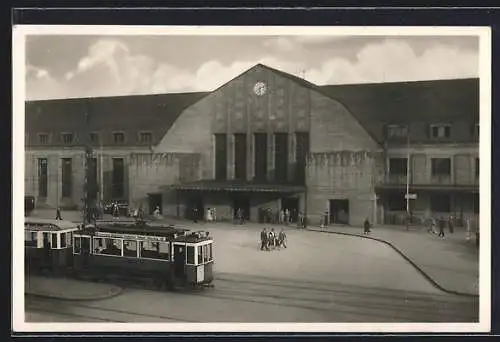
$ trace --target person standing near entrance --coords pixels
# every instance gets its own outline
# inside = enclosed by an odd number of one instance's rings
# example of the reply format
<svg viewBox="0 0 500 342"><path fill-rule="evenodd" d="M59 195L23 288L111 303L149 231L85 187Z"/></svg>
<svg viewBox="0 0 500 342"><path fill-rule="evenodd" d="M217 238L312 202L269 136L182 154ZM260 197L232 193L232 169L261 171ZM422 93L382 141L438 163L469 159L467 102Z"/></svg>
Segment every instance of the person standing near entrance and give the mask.
<svg viewBox="0 0 500 342"><path fill-rule="evenodd" d="M370 229L371 225L368 218L366 218L364 222L364 229L363 233L366 235L368 235L370 233Z"/></svg>
<svg viewBox="0 0 500 342"><path fill-rule="evenodd" d="M454 232L454 227L453 216L450 216L448 221L448 225L449 231L452 235Z"/></svg>
<svg viewBox="0 0 500 342"><path fill-rule="evenodd" d="M466 241L469 241L471 237L471 230L470 219L468 216L465 221L466 229Z"/></svg>
<svg viewBox="0 0 500 342"><path fill-rule="evenodd" d="M444 238L445 236L444 232L445 228L445 224L446 224L444 219L442 216L439 220L439 235L437 236Z"/></svg>
<svg viewBox="0 0 500 342"><path fill-rule="evenodd" d="M193 209L193 222L196 223L198 222L198 209L199 208L195 207Z"/></svg>
<svg viewBox="0 0 500 342"><path fill-rule="evenodd" d="M61 208L59 207L57 207L56 212L56 220L62 220L61 212Z"/></svg>

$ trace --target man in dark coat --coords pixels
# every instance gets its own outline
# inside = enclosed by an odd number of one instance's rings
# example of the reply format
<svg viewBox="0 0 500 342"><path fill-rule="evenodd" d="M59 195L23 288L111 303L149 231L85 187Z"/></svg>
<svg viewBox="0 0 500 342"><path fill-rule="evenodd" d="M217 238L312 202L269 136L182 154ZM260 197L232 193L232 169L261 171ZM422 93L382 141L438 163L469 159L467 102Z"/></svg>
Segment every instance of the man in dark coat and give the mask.
<svg viewBox="0 0 500 342"><path fill-rule="evenodd" d="M454 225L453 218L454 217L450 216L448 222L448 223L449 232L452 234L454 233Z"/></svg>
<svg viewBox="0 0 500 342"><path fill-rule="evenodd" d="M264 229L261 232L261 250L268 249L268 234L266 230L266 228L262 228Z"/></svg>
<svg viewBox="0 0 500 342"><path fill-rule="evenodd" d="M442 216L439 220L439 232L438 236L444 238L445 236L444 232L445 228L445 224L446 224L444 219Z"/></svg>
<svg viewBox="0 0 500 342"><path fill-rule="evenodd" d="M57 207L56 212L56 220L62 220L61 211L60 207Z"/></svg>
<svg viewBox="0 0 500 342"><path fill-rule="evenodd" d="M364 235L369 234L370 230L370 227L371 225L367 217L364 222Z"/></svg>

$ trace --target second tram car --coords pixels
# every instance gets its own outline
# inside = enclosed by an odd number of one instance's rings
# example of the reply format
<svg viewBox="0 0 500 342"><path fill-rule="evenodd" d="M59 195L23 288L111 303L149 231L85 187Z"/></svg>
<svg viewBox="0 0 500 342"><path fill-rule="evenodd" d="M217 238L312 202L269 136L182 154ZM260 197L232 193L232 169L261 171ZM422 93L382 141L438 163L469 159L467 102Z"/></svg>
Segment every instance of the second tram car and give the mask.
<svg viewBox="0 0 500 342"><path fill-rule="evenodd" d="M74 275L106 279L116 275L127 278L152 278L158 286L172 289L180 286L185 287L211 284L214 278L213 273L214 258L213 253L213 240L207 232L198 232L166 225L154 225L143 222L135 222L99 221L96 225L80 226L70 222L27 218L25 222L26 268L32 271L47 270L54 272L64 270Z"/></svg>

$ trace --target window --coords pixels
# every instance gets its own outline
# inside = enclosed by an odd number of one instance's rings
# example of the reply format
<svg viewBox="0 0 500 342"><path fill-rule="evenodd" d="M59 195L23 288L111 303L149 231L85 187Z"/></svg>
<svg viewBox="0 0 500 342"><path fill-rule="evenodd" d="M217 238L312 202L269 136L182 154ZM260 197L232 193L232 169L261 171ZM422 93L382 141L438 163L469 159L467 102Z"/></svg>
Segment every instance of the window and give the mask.
<svg viewBox="0 0 500 342"><path fill-rule="evenodd" d="M247 175L247 151L246 134L234 134L234 164L235 172L234 176L236 180L246 181Z"/></svg>
<svg viewBox="0 0 500 342"><path fill-rule="evenodd" d="M203 262L205 263L209 261L208 249L208 245L203 245Z"/></svg>
<svg viewBox="0 0 500 342"><path fill-rule="evenodd" d="M54 249L58 248L57 239L57 235L59 234L55 233L52 233L51 236L51 244L53 249Z"/></svg>
<svg viewBox="0 0 500 342"><path fill-rule="evenodd" d="M435 213L449 213L451 208L450 201L450 196L446 194L440 194L438 195L432 195L430 199L431 212Z"/></svg>
<svg viewBox="0 0 500 342"><path fill-rule="evenodd" d="M38 193L39 197L45 198L47 197L48 189L48 163L46 158L39 158L38 161Z"/></svg>
<svg viewBox="0 0 500 342"><path fill-rule="evenodd" d="M99 189L98 183L97 164L97 158L87 158L88 167L87 184L88 188L88 192L87 194L89 199L93 200L97 199L97 197Z"/></svg>
<svg viewBox="0 0 500 342"><path fill-rule="evenodd" d="M198 246L198 264L202 264L203 262L203 248L202 246Z"/></svg>
<svg viewBox="0 0 500 342"><path fill-rule="evenodd" d="M408 134L408 126L404 125L388 125L386 128L386 138L389 139L398 139L407 138Z"/></svg>
<svg viewBox="0 0 500 342"><path fill-rule="evenodd" d="M308 132L296 132L296 144L295 148L296 152L296 162L295 179L298 184L304 185L306 177L306 166L307 156L309 152L309 142L310 140Z"/></svg>
<svg viewBox="0 0 500 342"><path fill-rule="evenodd" d="M148 143L148 144L152 142L152 133L150 132L140 132L139 135L139 139L141 143Z"/></svg>
<svg viewBox="0 0 500 342"><path fill-rule="evenodd" d="M73 254L80 254L81 252L81 237L77 236L74 236L73 250Z"/></svg>
<svg viewBox="0 0 500 342"><path fill-rule="evenodd" d="M41 145L48 145L49 143L49 138L48 134L44 134L40 133L38 136L40 146Z"/></svg>
<svg viewBox="0 0 500 342"><path fill-rule="evenodd" d="M435 176L449 176L451 173L451 159L447 158L432 158L431 163L432 175Z"/></svg>
<svg viewBox="0 0 500 342"><path fill-rule="evenodd" d="M72 195L72 159L70 158L63 158L62 161L62 197L65 198L70 198Z"/></svg>
<svg viewBox="0 0 500 342"><path fill-rule="evenodd" d="M60 248L66 248L67 246L67 238L66 240L67 233L61 233L60 236Z"/></svg>
<svg viewBox="0 0 500 342"><path fill-rule="evenodd" d="M275 133L275 181L279 183L287 182L288 178L288 159L289 155L288 150L288 133Z"/></svg>
<svg viewBox="0 0 500 342"><path fill-rule="evenodd" d="M169 260L169 242L158 242L142 241L139 243L140 247L140 257L150 259Z"/></svg>
<svg viewBox="0 0 500 342"><path fill-rule="evenodd" d="M113 158L112 184L112 194L113 198L122 198L124 195L124 159L122 158Z"/></svg>
<svg viewBox="0 0 500 342"><path fill-rule="evenodd" d="M90 140L92 144L97 145L100 143L99 134L95 132L93 132L89 134Z"/></svg>
<svg viewBox="0 0 500 342"><path fill-rule="evenodd" d="M125 140L125 136L124 133L118 132L117 133L113 133L113 139L115 144L123 144Z"/></svg>
<svg viewBox="0 0 500 342"><path fill-rule="evenodd" d="M190 264L191 265L195 264L195 260L194 255L195 250L194 246L187 246L187 259L186 264Z"/></svg>
<svg viewBox="0 0 500 342"><path fill-rule="evenodd" d="M66 232L66 244L69 248L70 247L72 246L73 236L72 238L73 234L72 232L68 232L67 234Z"/></svg>
<svg viewBox="0 0 500 342"><path fill-rule="evenodd" d="M476 158L475 161L475 174L476 178L478 178L480 174L480 169L479 158Z"/></svg>
<svg viewBox="0 0 500 342"><path fill-rule="evenodd" d="M137 241L133 240L124 240L123 245L123 256L128 257L137 257L137 249L138 245Z"/></svg>
<svg viewBox="0 0 500 342"><path fill-rule="evenodd" d="M254 165L255 179L259 181L265 181L267 178L267 133L254 133Z"/></svg>
<svg viewBox="0 0 500 342"><path fill-rule="evenodd" d="M37 232L36 232L25 230L25 246L28 247L37 247Z"/></svg>
<svg viewBox="0 0 500 342"><path fill-rule="evenodd" d="M388 209L391 211L406 211L406 202L405 195L402 193L399 194L389 195L388 200Z"/></svg>
<svg viewBox="0 0 500 342"><path fill-rule="evenodd" d="M407 158L390 158L389 163L389 174L392 175L406 175L407 173Z"/></svg>
<svg viewBox="0 0 500 342"><path fill-rule="evenodd" d="M215 134L215 176L216 180L226 180L227 176L227 134Z"/></svg>
<svg viewBox="0 0 500 342"><path fill-rule="evenodd" d="M63 133L61 134L62 142L67 145L74 143L73 142L73 134L69 133Z"/></svg>
<svg viewBox="0 0 500 342"><path fill-rule="evenodd" d="M212 261L213 260L213 256L212 245L211 242L208 246L209 261Z"/></svg>
<svg viewBox="0 0 500 342"><path fill-rule="evenodd" d="M449 125L441 124L439 125L431 125L430 129L431 131L431 137L434 139L446 139L450 138L451 134L451 126Z"/></svg>
<svg viewBox="0 0 500 342"><path fill-rule="evenodd" d="M94 238L94 250L95 254L107 255L116 256L122 256L122 239L102 238Z"/></svg>

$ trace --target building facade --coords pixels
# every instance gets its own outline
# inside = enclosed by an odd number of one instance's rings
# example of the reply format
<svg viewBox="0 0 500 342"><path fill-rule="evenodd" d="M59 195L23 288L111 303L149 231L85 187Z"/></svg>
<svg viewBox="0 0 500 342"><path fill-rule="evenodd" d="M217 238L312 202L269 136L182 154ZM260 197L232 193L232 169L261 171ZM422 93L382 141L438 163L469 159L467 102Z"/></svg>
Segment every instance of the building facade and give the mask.
<svg viewBox="0 0 500 342"><path fill-rule="evenodd" d="M331 222L359 225L368 217L372 222L398 223L406 210L405 192L411 192L410 209L414 216L449 215L460 218L477 215L479 186L478 132L479 90L477 79L358 85L317 86L299 78L259 64L212 92L28 102L26 106L26 137L25 193L36 197L38 206L78 207L82 205L84 172L84 145L92 145L94 154L89 163L90 175L99 185L98 200L124 200L133 206L142 206L150 210L158 205L166 216L190 217L195 207L201 212L214 207L220 219L231 219L238 208L248 219L257 221L265 210L276 212L284 208L306 214L310 222L317 222L327 212Z"/></svg>

